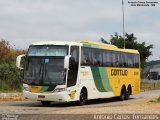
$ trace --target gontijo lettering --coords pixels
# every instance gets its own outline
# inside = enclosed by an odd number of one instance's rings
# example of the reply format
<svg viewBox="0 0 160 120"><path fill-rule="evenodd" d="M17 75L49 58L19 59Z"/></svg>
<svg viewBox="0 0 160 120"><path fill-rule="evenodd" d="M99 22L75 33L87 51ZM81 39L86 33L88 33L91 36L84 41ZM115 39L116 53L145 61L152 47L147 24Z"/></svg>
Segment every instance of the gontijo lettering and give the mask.
<svg viewBox="0 0 160 120"><path fill-rule="evenodd" d="M128 70L115 69L112 69L111 72L111 76L127 76L128 74Z"/></svg>

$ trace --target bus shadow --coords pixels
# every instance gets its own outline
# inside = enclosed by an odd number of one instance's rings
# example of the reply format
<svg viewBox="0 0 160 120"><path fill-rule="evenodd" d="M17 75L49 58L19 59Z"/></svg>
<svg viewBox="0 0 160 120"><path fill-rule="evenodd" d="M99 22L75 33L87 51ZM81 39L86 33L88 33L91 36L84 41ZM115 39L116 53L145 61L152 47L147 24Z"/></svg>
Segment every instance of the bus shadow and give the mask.
<svg viewBox="0 0 160 120"><path fill-rule="evenodd" d="M41 102L32 102L28 101L24 102L20 102L12 104L9 106L24 107L47 107L52 108L50 107L54 108L52 107L58 108L67 107L65 108L74 107L83 107L87 106L98 105L107 103L115 103L122 102L124 101L120 101L117 97L114 97L112 98L97 99L89 100L87 101L86 105L82 106L79 106L77 102L59 103L52 102L50 105L46 106L42 105ZM130 98L126 101L131 100L136 98ZM107 104L109 105L111 104Z"/></svg>
<svg viewBox="0 0 160 120"><path fill-rule="evenodd" d="M108 103L113 103L124 102L122 101L120 101L119 98L115 97L110 98L98 99L96 99L87 101L87 105L94 105ZM133 99L135 98L130 98L126 101ZM127 100L123 100L125 101Z"/></svg>

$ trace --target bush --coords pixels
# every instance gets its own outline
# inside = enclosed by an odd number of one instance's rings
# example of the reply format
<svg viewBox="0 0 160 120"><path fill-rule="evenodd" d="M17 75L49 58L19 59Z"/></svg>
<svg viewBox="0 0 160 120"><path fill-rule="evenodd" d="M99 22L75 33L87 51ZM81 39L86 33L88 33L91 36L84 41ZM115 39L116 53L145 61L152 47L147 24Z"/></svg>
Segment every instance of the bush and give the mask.
<svg viewBox="0 0 160 120"><path fill-rule="evenodd" d="M1 84L0 89L0 91L5 92L9 90L9 87L5 81L1 81L0 84Z"/></svg>
<svg viewBox="0 0 160 120"><path fill-rule="evenodd" d="M22 72L17 69L15 65L15 63L10 63L12 64L1 64L0 67L0 72L1 70L0 77L1 79L0 80L1 84L0 91L8 91L6 90L10 91L15 90L13 91L17 90L15 91L20 91L22 87L21 81L22 79Z"/></svg>
<svg viewBox="0 0 160 120"><path fill-rule="evenodd" d="M158 97L157 101L160 102L160 95L159 98Z"/></svg>
<svg viewBox="0 0 160 120"><path fill-rule="evenodd" d="M23 50L19 50L11 48L11 47L8 41L6 41L2 39L0 41L0 91L21 91L22 89L22 84L21 82L23 74L22 71L21 71L17 69L15 61L17 56L21 54L23 54L26 52Z"/></svg>

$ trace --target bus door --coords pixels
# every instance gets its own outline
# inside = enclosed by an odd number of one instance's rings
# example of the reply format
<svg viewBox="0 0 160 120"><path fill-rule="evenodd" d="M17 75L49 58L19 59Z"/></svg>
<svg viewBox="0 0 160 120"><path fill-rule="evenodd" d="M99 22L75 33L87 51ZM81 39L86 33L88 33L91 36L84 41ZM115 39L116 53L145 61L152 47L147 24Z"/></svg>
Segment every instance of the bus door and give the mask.
<svg viewBox="0 0 160 120"><path fill-rule="evenodd" d="M68 76L67 81L67 87L71 87L76 85L78 72L79 64L79 47L77 46L71 46L70 54L71 56L69 66Z"/></svg>

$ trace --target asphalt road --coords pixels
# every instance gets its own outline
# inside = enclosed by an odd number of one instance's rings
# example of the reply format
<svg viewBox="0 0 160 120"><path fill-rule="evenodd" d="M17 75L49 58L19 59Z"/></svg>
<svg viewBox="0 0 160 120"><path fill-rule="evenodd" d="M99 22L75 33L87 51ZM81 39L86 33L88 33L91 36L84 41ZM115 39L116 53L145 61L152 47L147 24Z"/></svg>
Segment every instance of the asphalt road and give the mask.
<svg viewBox="0 0 160 120"><path fill-rule="evenodd" d="M41 105L41 103L36 101L29 101L11 102L0 102L0 119L6 117L18 117L16 116L8 116L11 115L18 115L19 120L27 118L26 119L26 120L28 119L32 120L37 119L46 119L46 120L50 118L58 119L62 118L66 119L68 117L72 117L67 120L72 119L74 119L73 120L78 117L81 120L82 116L81 118L80 115L68 116L68 114L72 114L77 113L76 110L86 110L86 115L87 113L87 111L91 111L95 109L95 108L100 109L105 107L110 108L115 107L120 108L128 104L130 104L142 101L148 101L158 97L159 95L160 97L160 90L151 90L153 91L141 92L141 93L136 95L132 95L130 99L126 101L119 101L115 98L103 99L91 100L87 102L87 105L83 106L77 106L77 104L73 103L53 103L49 106L45 107L46 106ZM86 120L87 119L94 116L86 116ZM69 113L69 112L65 114L65 111L72 111ZM92 114L92 112L88 113L91 114ZM58 115L58 114L62 114L63 115ZM81 113L81 111L80 113L77 114L82 114ZM95 113L94 110L93 113ZM156 104L159 105L160 105L160 104ZM51 117L48 116L53 116ZM82 113L83 114L84 114L83 112ZM23 117L22 115L23 113Z"/></svg>

